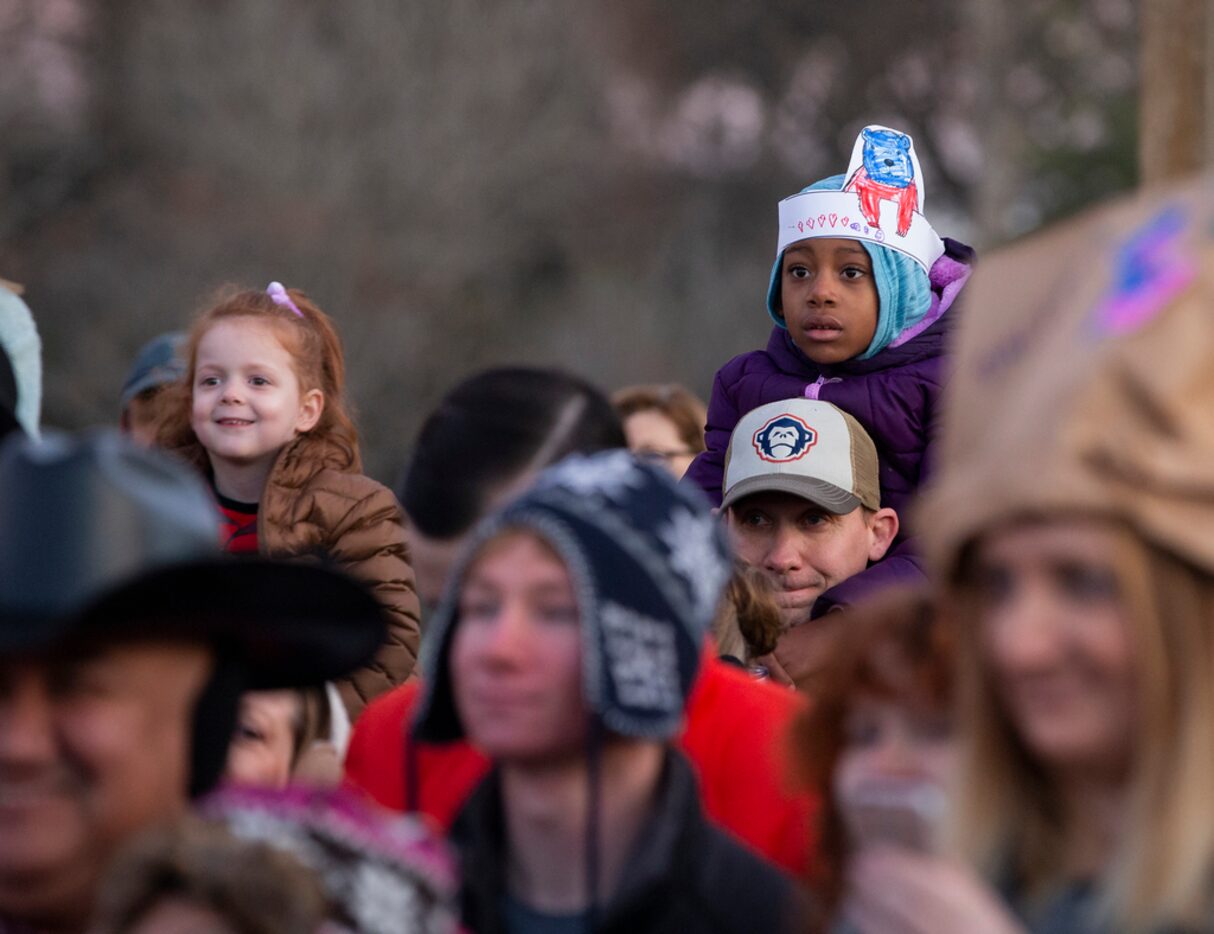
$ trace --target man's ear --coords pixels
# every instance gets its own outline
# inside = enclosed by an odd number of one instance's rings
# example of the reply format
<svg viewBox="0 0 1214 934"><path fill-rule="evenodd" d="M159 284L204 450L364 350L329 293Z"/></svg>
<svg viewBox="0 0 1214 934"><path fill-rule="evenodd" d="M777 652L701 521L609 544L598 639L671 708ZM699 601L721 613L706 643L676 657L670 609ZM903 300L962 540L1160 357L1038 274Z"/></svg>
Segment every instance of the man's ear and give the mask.
<svg viewBox="0 0 1214 934"><path fill-rule="evenodd" d="M296 430L301 433L309 431L316 426L324 410L324 396L320 388L314 388L305 393L301 398L299 415L296 424Z"/></svg>
<svg viewBox="0 0 1214 934"><path fill-rule="evenodd" d="M883 507L872 514L869 520L870 546L868 557L870 561L875 562L882 558L889 548L899 529L899 520L896 512L892 508Z"/></svg>

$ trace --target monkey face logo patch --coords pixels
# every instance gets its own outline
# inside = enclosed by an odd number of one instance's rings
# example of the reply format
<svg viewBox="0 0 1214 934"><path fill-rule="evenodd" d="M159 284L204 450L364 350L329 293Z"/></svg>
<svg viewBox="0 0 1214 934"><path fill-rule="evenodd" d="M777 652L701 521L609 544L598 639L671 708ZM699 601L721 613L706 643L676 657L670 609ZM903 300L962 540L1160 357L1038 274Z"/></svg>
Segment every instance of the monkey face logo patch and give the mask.
<svg viewBox="0 0 1214 934"><path fill-rule="evenodd" d="M773 417L753 434L752 443L759 457L764 461L776 463L785 463L801 459L817 441L817 433L800 418L790 414L784 414Z"/></svg>

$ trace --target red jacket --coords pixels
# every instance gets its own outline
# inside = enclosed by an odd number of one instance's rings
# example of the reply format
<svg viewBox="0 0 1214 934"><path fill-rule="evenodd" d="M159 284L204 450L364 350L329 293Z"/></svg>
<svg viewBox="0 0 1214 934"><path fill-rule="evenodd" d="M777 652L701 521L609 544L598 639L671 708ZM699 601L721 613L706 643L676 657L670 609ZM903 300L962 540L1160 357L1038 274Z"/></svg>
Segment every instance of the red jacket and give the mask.
<svg viewBox="0 0 1214 934"><path fill-rule="evenodd" d="M739 668L720 662L706 650L705 662L688 702L686 724L678 742L698 775L704 809L711 819L759 854L798 877L804 876L810 854L810 821L817 804L807 792L792 789L788 776L786 737L791 722L805 707L804 697L786 688L754 680ZM346 760L346 779L388 808L404 811L409 804L434 819L446 832L472 791L489 769L489 760L465 741L444 744L416 743L409 772L418 778L410 803L406 772L406 737L421 688L415 680L374 699L357 720Z"/></svg>

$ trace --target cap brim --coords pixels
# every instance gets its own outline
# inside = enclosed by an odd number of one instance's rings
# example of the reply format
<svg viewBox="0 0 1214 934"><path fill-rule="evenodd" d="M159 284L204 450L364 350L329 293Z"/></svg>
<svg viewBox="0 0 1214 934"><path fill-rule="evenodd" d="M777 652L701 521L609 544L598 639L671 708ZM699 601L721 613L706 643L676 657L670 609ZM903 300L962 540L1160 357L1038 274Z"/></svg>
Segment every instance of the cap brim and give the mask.
<svg viewBox="0 0 1214 934"><path fill-rule="evenodd" d="M120 404L122 408L127 407L133 399L141 393L149 389L171 385L180 381L185 372L174 372L165 368L157 368L152 371L142 375L123 387L120 394Z"/></svg>
<svg viewBox="0 0 1214 934"><path fill-rule="evenodd" d="M763 492L779 492L794 495L809 501L830 513L838 515L847 514L862 504L861 500L853 494L835 485L819 479L791 474L768 474L741 480L729 489L722 501L721 509L728 508L744 497Z"/></svg>
<svg viewBox="0 0 1214 934"><path fill-rule="evenodd" d="M382 608L363 587L343 574L319 567L266 561L213 560L171 566L142 575L96 599L78 615L0 626L0 653L47 651L72 643L118 640L132 637L183 638L213 644L218 652L247 664L250 687L266 689L315 684L347 674L371 661L384 639L386 630Z"/></svg>

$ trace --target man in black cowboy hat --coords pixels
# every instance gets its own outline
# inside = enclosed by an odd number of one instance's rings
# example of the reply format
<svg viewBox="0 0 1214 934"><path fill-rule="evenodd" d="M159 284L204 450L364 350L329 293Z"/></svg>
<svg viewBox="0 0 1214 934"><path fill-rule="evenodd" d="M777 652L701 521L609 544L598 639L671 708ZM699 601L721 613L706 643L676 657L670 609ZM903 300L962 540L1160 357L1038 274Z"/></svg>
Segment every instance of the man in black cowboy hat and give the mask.
<svg viewBox="0 0 1214 934"><path fill-rule="evenodd" d="M215 509L196 477L158 453L143 451L111 432L76 438L58 436L40 444L12 437L0 449L0 930L82 931L89 922L98 879L116 849L138 831L181 814L190 800L213 786L222 771L241 691L313 684L343 674L371 658L383 637L383 623L374 600L346 578L316 567L225 561L219 555Z"/></svg>

